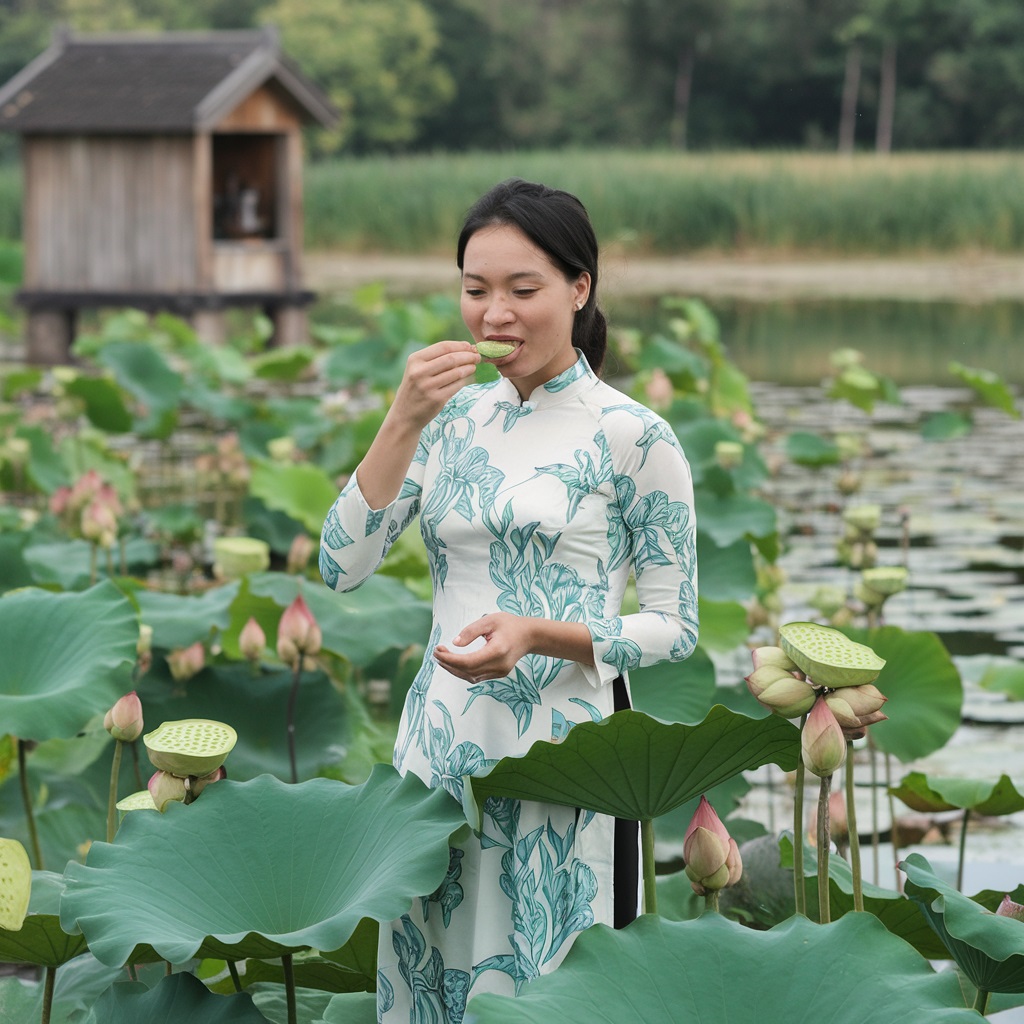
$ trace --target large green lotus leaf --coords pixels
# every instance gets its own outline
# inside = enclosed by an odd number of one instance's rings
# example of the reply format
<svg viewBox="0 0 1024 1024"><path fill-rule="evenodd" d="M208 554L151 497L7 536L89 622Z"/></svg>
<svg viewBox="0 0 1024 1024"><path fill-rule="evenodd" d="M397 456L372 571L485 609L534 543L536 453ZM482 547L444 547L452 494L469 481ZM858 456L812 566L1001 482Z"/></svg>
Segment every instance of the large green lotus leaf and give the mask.
<svg viewBox="0 0 1024 1024"><path fill-rule="evenodd" d="M403 649L412 644L424 644L429 636L431 615L429 603L416 597L397 580L377 575L367 580L358 590L350 593L333 593L326 586L303 584L302 593L310 610L320 625L323 638L323 649L347 659L357 666L367 665L391 648ZM283 610L298 594L298 578L281 572L250 575L248 586L256 597L272 597Z"/></svg>
<svg viewBox="0 0 1024 1024"><path fill-rule="evenodd" d="M814 469L829 465L837 464L840 460L839 447L832 441L813 433L796 431L786 437L785 448L787 457L796 464Z"/></svg>
<svg viewBox="0 0 1024 1024"><path fill-rule="evenodd" d="M125 400L125 393L115 381L102 377L79 376L63 385L64 390L67 394L78 398L83 402L85 415L93 425L109 433L126 433L132 430L133 419Z"/></svg>
<svg viewBox="0 0 1024 1024"><path fill-rule="evenodd" d="M968 367L956 361L951 361L948 365L949 372L957 377L976 392L985 403L1006 413L1015 418L1020 418L1021 413L1015 406L1013 393L1004 381L994 372L990 370Z"/></svg>
<svg viewBox="0 0 1024 1024"><path fill-rule="evenodd" d="M762 500L738 494L721 498L703 491L698 491L695 497L698 526L718 547L726 547L745 537L766 538L776 531L776 514L773 506Z"/></svg>
<svg viewBox="0 0 1024 1024"><path fill-rule="evenodd" d="M984 689L1004 693L1011 699L1016 701L1024 700L1024 664L1011 663L999 665L990 665L985 671L979 681L979 685Z"/></svg>
<svg viewBox="0 0 1024 1024"><path fill-rule="evenodd" d="M710 601L702 597L698 597L698 607L700 626L700 646L710 650L731 651L745 642L750 633L747 611L742 604L732 601Z"/></svg>
<svg viewBox="0 0 1024 1024"><path fill-rule="evenodd" d="M111 582L104 582L82 593L61 594L35 589L13 591L0 598L0 719L4 731L26 739L42 740L73 735L97 712L104 712L125 692L131 689L130 677L138 638L138 622L131 604Z"/></svg>
<svg viewBox="0 0 1024 1024"><path fill-rule="evenodd" d="M899 866L906 874L905 891L907 896L919 905L929 923L942 940L950 955L975 986L989 992L1024 993L1024 924L1014 919L996 915L939 879L932 870L927 860L919 854L911 853Z"/></svg>
<svg viewBox="0 0 1024 1024"><path fill-rule="evenodd" d="M148 724L192 718L205 718L230 724L239 737L225 765L230 779L245 780L267 772L287 780L291 773L287 739L287 708L293 677L287 668L263 668L254 672L247 663L213 664L183 687L174 687L165 668L155 668L141 680L138 689ZM337 691L323 671L302 673L295 708L296 762L300 778L312 777L324 766L341 760L352 730L345 697ZM153 772L142 750L143 773L146 778Z"/></svg>
<svg viewBox="0 0 1024 1024"><path fill-rule="evenodd" d="M42 996L42 983L32 983L24 982L14 977L0 978L0 1021L9 1022L34 1022L41 1019Z"/></svg>
<svg viewBox="0 0 1024 1024"><path fill-rule="evenodd" d="M294 963L294 975L296 986L334 993L375 991L376 976L367 978L364 974L348 970L322 957L308 957ZM246 984L262 982L284 983L284 970L280 961L248 960L245 970Z"/></svg>
<svg viewBox="0 0 1024 1024"><path fill-rule="evenodd" d="M177 973L163 979L151 989L140 982L116 982L98 998L83 1024L138 1024L142 1020L148 1024L215 1024L266 1024L266 1019L256 1007L251 996L244 992L228 997L212 994L202 982L189 973Z"/></svg>
<svg viewBox="0 0 1024 1024"><path fill-rule="evenodd" d="M312 1023L314 1024L377 1024L376 995L364 993L336 994L325 1009L322 1017Z"/></svg>
<svg viewBox="0 0 1024 1024"><path fill-rule="evenodd" d="M28 564L24 559L23 552L29 542L29 535L23 532L4 532L0 526L0 593L10 590L31 585L35 580Z"/></svg>
<svg viewBox="0 0 1024 1024"><path fill-rule="evenodd" d="M791 723L775 716L759 720L749 719L716 704L699 725L667 724L635 710L618 711L599 722L584 722L574 726L560 743L536 742L524 756L503 758L487 773L472 777L472 792L479 806L490 796L505 796L579 807L632 820L651 820L744 770L775 762L786 770L795 769L799 752L799 731Z"/></svg>
<svg viewBox="0 0 1024 1024"><path fill-rule="evenodd" d="M52 585L64 590L78 590L88 588L92 577L92 546L85 540L77 540L35 543L25 548L23 557L31 569L36 582L43 587ZM124 559L129 571L139 571L157 563L159 556L158 548L150 541L136 537L128 539L124 547ZM106 555L99 554L100 575L105 575L107 570ZM120 569L121 555L120 550L111 556L116 571Z"/></svg>
<svg viewBox="0 0 1024 1024"><path fill-rule="evenodd" d="M58 916L58 904L63 885L62 876L52 872L34 871L28 913L21 929L17 932L0 929L0 963L31 964L43 967L57 967L88 951L86 942L81 934L69 935L61 928Z"/></svg>
<svg viewBox="0 0 1024 1024"><path fill-rule="evenodd" d="M315 357L315 351L307 346L290 346L283 348L273 348L252 358L251 362L255 377L263 379L282 381L296 381L304 375L311 365Z"/></svg>
<svg viewBox="0 0 1024 1024"><path fill-rule="evenodd" d="M1018 792L1009 776L1004 774L997 781L927 776L919 772L912 772L905 776L897 787L891 787L889 791L912 809L926 813L931 813L956 809L967 809L986 816L1001 816L1024 810L1024 796Z"/></svg>
<svg viewBox="0 0 1024 1024"><path fill-rule="evenodd" d="M145 436L166 438L175 425L183 388L183 377L171 367L150 342L120 341L106 344L96 354L96 361L112 370L118 381L141 405L146 414L135 424L136 432Z"/></svg>
<svg viewBox="0 0 1024 1024"><path fill-rule="evenodd" d="M464 822L458 805L442 790L430 790L415 776L400 777L392 767L378 764L365 784L353 786L322 778L290 786L268 775L243 783L224 781L210 787L191 805L172 803L163 814L139 812L126 815L113 844L93 843L85 865L69 864L59 911L64 929L81 928L94 955L107 965L123 964L136 945L147 944L171 963L182 963L198 953L223 959L267 958L308 947L333 951L345 943L364 917L390 921L406 911L414 896L434 891L448 870L448 837Z"/></svg>
<svg viewBox="0 0 1024 1024"><path fill-rule="evenodd" d="M930 414L921 421L920 434L925 440L940 441L951 440L969 435L973 429L973 418L968 414L948 410Z"/></svg>
<svg viewBox="0 0 1024 1024"><path fill-rule="evenodd" d="M265 1019L275 1024L289 1024L285 987L280 984L264 982L256 982L246 989ZM300 1022L313 1021L321 1018L331 1001L335 997L332 993L297 986L295 991L296 1019Z"/></svg>
<svg viewBox="0 0 1024 1024"><path fill-rule="evenodd" d="M68 467L58 452L51 435L41 428L32 426L19 426L15 432L15 436L28 440L30 447L30 452L27 467L27 474L32 483L45 493L51 493L59 487L70 483L70 473Z"/></svg>
<svg viewBox="0 0 1024 1024"><path fill-rule="evenodd" d="M926 756L943 747L960 725L963 696L963 685L959 671L938 636L930 632L909 632L893 626L869 630L847 628L843 630L850 638L869 647L887 662L874 684L888 699L883 709L889 719L871 728L872 742L882 751L893 755L906 763Z"/></svg>
<svg viewBox="0 0 1024 1024"><path fill-rule="evenodd" d="M559 970L535 980L517 997L482 994L470 1000L466 1019L478 1024L535 1024L539 1021L557 1021L561 1024L620 1024L625 1021L647 1024L762 1024L767 1020L799 1024L904 1024L908 1020L950 1024L979 1020L974 1011L950 1008L964 1004L955 976L935 973L924 959L869 914L852 914L823 927L797 916L766 932L747 928L716 914L706 914L694 921L672 922L646 914L621 931L598 925L581 934Z"/></svg>
<svg viewBox="0 0 1024 1024"><path fill-rule="evenodd" d="M889 931L908 942L923 956L929 959L947 959L945 948L917 906L898 892L861 881L865 910L880 920ZM843 857L833 854L829 859L829 901L830 919L834 921L855 909L853 894L853 875L851 866ZM812 920L819 920L819 903L817 885L817 856L815 848L805 843L804 862L804 885L807 914ZM780 866L787 870L792 884L793 855L792 850L792 833L788 832L779 840Z"/></svg>
<svg viewBox="0 0 1024 1024"><path fill-rule="evenodd" d="M155 591L139 591L136 596L140 611L140 621L153 628L153 646L167 650L187 647L197 641L206 641L214 630L225 630L229 627L231 605L238 593L240 584L237 580L221 586L213 588L198 596L181 595Z"/></svg>
<svg viewBox="0 0 1024 1024"><path fill-rule="evenodd" d="M682 663L662 662L654 666L632 670L629 677L633 708L666 722L678 722L695 723L703 719L714 702L715 684L715 667L709 656L699 647Z"/></svg>
<svg viewBox="0 0 1024 1024"><path fill-rule="evenodd" d="M275 463L268 460L254 460L252 467L252 474L249 486L251 493L262 500L268 507L284 512L300 523L314 536L319 537L326 515L338 495L338 487L326 472L312 464Z"/></svg>
<svg viewBox="0 0 1024 1024"><path fill-rule="evenodd" d="M756 575L750 542L741 539L721 548L709 541L703 529L699 528L697 532L697 554L700 571L700 597L716 601L737 601L746 599L753 593L756 583Z"/></svg>

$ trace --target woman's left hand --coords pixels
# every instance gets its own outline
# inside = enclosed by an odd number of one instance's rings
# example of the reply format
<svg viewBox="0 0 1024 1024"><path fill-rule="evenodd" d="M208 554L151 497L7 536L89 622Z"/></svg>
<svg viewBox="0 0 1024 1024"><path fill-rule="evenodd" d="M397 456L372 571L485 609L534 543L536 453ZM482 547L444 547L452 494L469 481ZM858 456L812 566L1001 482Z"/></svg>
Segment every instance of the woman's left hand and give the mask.
<svg viewBox="0 0 1024 1024"><path fill-rule="evenodd" d="M451 674L472 684L484 680L502 678L510 674L516 663L531 650L533 620L504 612L498 612L486 615L464 627L452 642L452 647L441 645L435 647L433 654L435 661ZM483 638L485 643L469 652L460 653L458 648L470 646L478 638Z"/></svg>

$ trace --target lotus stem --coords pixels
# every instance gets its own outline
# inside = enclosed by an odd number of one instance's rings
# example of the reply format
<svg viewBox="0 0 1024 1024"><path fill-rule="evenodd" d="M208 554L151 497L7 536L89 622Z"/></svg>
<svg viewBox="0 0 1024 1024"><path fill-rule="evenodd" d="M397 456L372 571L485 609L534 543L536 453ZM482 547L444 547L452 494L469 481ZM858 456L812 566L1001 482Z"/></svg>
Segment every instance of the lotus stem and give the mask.
<svg viewBox="0 0 1024 1024"><path fill-rule="evenodd" d="M987 1016L987 1011L990 994L988 990L978 988L973 1008L983 1017Z"/></svg>
<svg viewBox="0 0 1024 1024"><path fill-rule="evenodd" d="M26 759L26 742L19 737L18 742L18 756L19 776L22 798L26 813L28 829L33 856L37 870L44 870L44 865L38 833L34 816L30 789L27 776Z"/></svg>
<svg viewBox="0 0 1024 1024"><path fill-rule="evenodd" d="M240 993L243 989L238 971L237 966L234 960L227 960L227 967L233 983L236 993Z"/></svg>
<svg viewBox="0 0 1024 1024"><path fill-rule="evenodd" d="M295 745L295 709L301 677L302 660L300 656L296 661L287 707L287 732L289 756L291 773L291 782L294 784L298 782L297 762Z"/></svg>
<svg viewBox="0 0 1024 1024"><path fill-rule="evenodd" d="M116 805L118 797L118 783L123 743L120 739L116 739L112 762L108 800L106 830L106 842L113 843L117 828L117 810Z"/></svg>
<svg viewBox="0 0 1024 1024"><path fill-rule="evenodd" d="M705 913L719 913L719 902L720 890L707 890L704 897L705 903Z"/></svg>
<svg viewBox="0 0 1024 1024"><path fill-rule="evenodd" d="M970 816L970 808L964 808L961 826L959 842L959 849L957 875L957 890L962 892L963 888L963 880L965 857L965 853L968 823Z"/></svg>
<svg viewBox="0 0 1024 1024"><path fill-rule="evenodd" d="M794 882L794 908L796 914L806 916L806 903L804 885L803 835L805 768L801 755L796 768L794 803L793 852ZM806 719L805 714L801 720L801 730Z"/></svg>
<svg viewBox="0 0 1024 1024"><path fill-rule="evenodd" d="M141 790L146 787L141 775L139 755L138 753L137 742L134 741L129 744L132 756L134 773L137 789Z"/></svg>
<svg viewBox="0 0 1024 1024"><path fill-rule="evenodd" d="M880 847L877 768L877 751L872 739L869 728L868 733L868 747L870 755L872 808L872 843L873 865L873 878L876 885L880 877L879 852Z"/></svg>
<svg viewBox="0 0 1024 1024"><path fill-rule="evenodd" d="M644 907L644 914L657 914L655 855L653 820L645 819L640 822L643 875Z"/></svg>
<svg viewBox="0 0 1024 1024"><path fill-rule="evenodd" d="M896 816L895 799L892 792L893 787L891 765L891 755L886 751L885 758L885 780L891 827L890 825L891 842L893 850L893 859L895 883L895 888L902 893L902 881L899 866L899 842L898 825Z"/></svg>
<svg viewBox="0 0 1024 1024"><path fill-rule="evenodd" d="M859 837L856 816L854 785L854 773L853 742L848 740L847 747L846 776L846 800L849 846L853 883L854 910L864 911L863 888Z"/></svg>
<svg viewBox="0 0 1024 1024"><path fill-rule="evenodd" d="M819 923L824 924L830 923L829 865L831 837L830 832L829 801L831 785L831 773L820 778L817 818L817 874L819 913Z"/></svg>
<svg viewBox="0 0 1024 1024"><path fill-rule="evenodd" d="M41 1024L49 1024L51 1017L51 1013L55 982L56 967L48 965L45 972L44 991L41 1018Z"/></svg>
<svg viewBox="0 0 1024 1024"><path fill-rule="evenodd" d="M98 562L97 545L94 543L90 543L90 586L97 584L98 574Z"/></svg>
<svg viewBox="0 0 1024 1024"><path fill-rule="evenodd" d="M297 1017L295 982L292 953L282 955L282 962L285 984L287 1008L287 1024L298 1024Z"/></svg>

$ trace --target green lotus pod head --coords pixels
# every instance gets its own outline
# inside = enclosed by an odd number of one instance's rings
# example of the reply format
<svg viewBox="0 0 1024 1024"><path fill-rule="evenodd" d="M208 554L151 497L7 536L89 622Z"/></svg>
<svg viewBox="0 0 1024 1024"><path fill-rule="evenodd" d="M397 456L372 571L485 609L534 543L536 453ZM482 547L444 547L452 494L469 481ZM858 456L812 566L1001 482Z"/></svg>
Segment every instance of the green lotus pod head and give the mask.
<svg viewBox="0 0 1024 1024"><path fill-rule="evenodd" d="M122 799L116 803L116 807L122 818L127 813L131 811L142 810L157 810L156 805L148 788L136 792Z"/></svg>
<svg viewBox="0 0 1024 1024"><path fill-rule="evenodd" d="M905 589L907 581L907 568L900 566L882 566L862 570L862 580L865 585L875 592L888 597Z"/></svg>
<svg viewBox="0 0 1024 1024"><path fill-rule="evenodd" d="M879 657L871 648L853 641L836 629L811 622L795 622L783 625L779 631L781 647L807 676L817 685L832 688L861 685L875 680L885 665L885 660Z"/></svg>
<svg viewBox="0 0 1024 1024"><path fill-rule="evenodd" d="M515 344L510 342L496 341L485 341L477 342L476 347L478 352L484 359L494 359L501 358L510 354L515 350Z"/></svg>
<svg viewBox="0 0 1024 1024"><path fill-rule="evenodd" d="M879 527L881 519L881 507L876 504L863 504L847 508L843 514L844 521L857 529L866 532L871 532Z"/></svg>
<svg viewBox="0 0 1024 1024"><path fill-rule="evenodd" d="M807 603L826 618L830 618L846 605L846 593L842 588L831 585L822 585L817 588Z"/></svg>
<svg viewBox="0 0 1024 1024"><path fill-rule="evenodd" d="M214 540L213 551L214 556L213 571L218 580L237 580L249 573L265 571L269 566L270 558L270 547L265 541L249 537L222 537Z"/></svg>
<svg viewBox="0 0 1024 1024"><path fill-rule="evenodd" d="M16 840L0 838L0 929L10 931L20 931L27 913L31 891L32 871L28 856L22 844Z"/></svg>
<svg viewBox="0 0 1024 1024"><path fill-rule="evenodd" d="M209 775L222 765L237 741L237 735L234 729L224 723L202 719L190 719L162 723L155 731L145 735L143 739L151 762L156 768L180 777Z"/></svg>

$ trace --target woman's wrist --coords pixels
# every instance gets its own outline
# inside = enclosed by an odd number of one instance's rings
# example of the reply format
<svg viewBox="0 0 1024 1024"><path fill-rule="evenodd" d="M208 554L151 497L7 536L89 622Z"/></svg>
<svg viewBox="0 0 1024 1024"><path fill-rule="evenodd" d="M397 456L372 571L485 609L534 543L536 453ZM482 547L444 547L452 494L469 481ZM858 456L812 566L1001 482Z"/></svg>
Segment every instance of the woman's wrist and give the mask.
<svg viewBox="0 0 1024 1024"><path fill-rule="evenodd" d="M530 652L538 655L566 659L590 666L594 665L593 640L587 625L579 622L567 622L537 617L531 617L526 619Z"/></svg>

